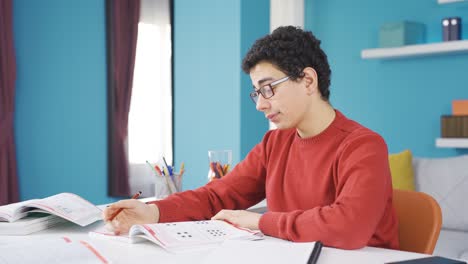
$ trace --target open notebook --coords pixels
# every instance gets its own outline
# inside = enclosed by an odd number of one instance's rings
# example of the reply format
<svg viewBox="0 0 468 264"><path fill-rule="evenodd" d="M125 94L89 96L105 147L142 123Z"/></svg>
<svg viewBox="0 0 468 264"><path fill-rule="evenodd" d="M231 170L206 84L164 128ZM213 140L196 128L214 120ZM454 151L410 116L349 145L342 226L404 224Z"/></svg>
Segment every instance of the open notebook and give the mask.
<svg viewBox="0 0 468 264"><path fill-rule="evenodd" d="M140 242L143 240L148 240L171 252L179 252L206 249L213 247L229 239L254 240L263 239L263 234L259 231L255 231L244 228L237 227L224 221L214 220L209 220L205 221L198 221L178 222L164 223L135 225L131 227L128 234L117 236L112 232L108 231L102 226L88 234L92 237L110 239L123 242L134 243Z"/></svg>
<svg viewBox="0 0 468 264"><path fill-rule="evenodd" d="M0 206L0 234L26 234L47 228L56 224L61 221L66 220L72 222L81 226L85 226L101 219L101 210L94 205L78 195L70 193L61 193L42 199L36 199ZM53 215L52 217L48 215Z"/></svg>

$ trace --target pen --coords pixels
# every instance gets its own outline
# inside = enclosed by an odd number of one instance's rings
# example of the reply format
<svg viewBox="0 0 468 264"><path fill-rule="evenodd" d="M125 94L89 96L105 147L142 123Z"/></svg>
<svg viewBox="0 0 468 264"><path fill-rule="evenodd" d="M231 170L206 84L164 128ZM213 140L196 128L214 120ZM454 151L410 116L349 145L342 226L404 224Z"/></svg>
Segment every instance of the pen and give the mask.
<svg viewBox="0 0 468 264"><path fill-rule="evenodd" d="M176 186L179 192L180 191L181 191L182 186L182 182L181 184L183 173L184 175L185 167L184 162L182 162L181 165L180 170L177 176L177 182Z"/></svg>
<svg viewBox="0 0 468 264"><path fill-rule="evenodd" d="M148 165L152 170L155 174L157 177L158 174L161 175L161 173L156 171L156 168L152 168L154 167L146 160L146 162Z"/></svg>
<svg viewBox="0 0 468 264"><path fill-rule="evenodd" d="M123 209L124 208L119 208L109 219L109 221L112 221ZM136 199L140 196L142 192L140 190L139 192L132 196L131 199Z"/></svg>
<svg viewBox="0 0 468 264"><path fill-rule="evenodd" d="M169 176L171 180L174 184L175 187L175 179L173 173L173 168L167 164L165 157L163 156L162 158L164 163L163 168L163 172Z"/></svg>
<svg viewBox="0 0 468 264"><path fill-rule="evenodd" d="M183 173L184 175L185 170L184 161L183 163L182 161L180 170L179 175L179 182L181 180Z"/></svg>
<svg viewBox="0 0 468 264"><path fill-rule="evenodd" d="M323 245L320 241L316 241L315 244L310 256L307 262L307 264L316 264L318 259L321 252L321 250Z"/></svg>
<svg viewBox="0 0 468 264"><path fill-rule="evenodd" d="M184 167L184 162L182 162L181 165L180 169L180 173L183 173L184 169L185 165Z"/></svg>
<svg viewBox="0 0 468 264"><path fill-rule="evenodd" d="M169 167L164 156L162 158L165 166L168 170L169 174L169 176L172 176L173 172L172 174L172 168Z"/></svg>
<svg viewBox="0 0 468 264"><path fill-rule="evenodd" d="M156 171L157 171L160 176L163 176L163 174L159 167L156 165L154 166L156 167L154 167Z"/></svg>

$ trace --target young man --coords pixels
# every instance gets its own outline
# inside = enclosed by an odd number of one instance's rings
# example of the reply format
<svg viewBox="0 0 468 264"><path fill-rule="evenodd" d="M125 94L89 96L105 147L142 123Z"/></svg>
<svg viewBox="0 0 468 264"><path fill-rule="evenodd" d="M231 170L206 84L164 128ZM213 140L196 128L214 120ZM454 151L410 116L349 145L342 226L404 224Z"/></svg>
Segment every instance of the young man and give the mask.
<svg viewBox="0 0 468 264"><path fill-rule="evenodd" d="M267 132L264 138L229 174L198 189L175 194L163 200L148 204L133 200L123 200L112 205L104 211L104 221L120 208L125 208L112 223L116 232L126 232L131 225L139 223L165 222L191 220L214 219L227 220L235 224L252 229L259 229L266 235L293 241L321 241L328 246L346 249L353 249L370 246L398 249L398 229L396 216L392 204L392 186L386 144L378 134L347 118L329 104L330 70L326 55L320 47L320 42L311 33L290 26L279 28L269 35L257 40L244 59L242 69L250 75L254 88L250 95L256 106L278 129ZM261 214L250 212L244 210L265 198L268 203L268 212Z"/></svg>

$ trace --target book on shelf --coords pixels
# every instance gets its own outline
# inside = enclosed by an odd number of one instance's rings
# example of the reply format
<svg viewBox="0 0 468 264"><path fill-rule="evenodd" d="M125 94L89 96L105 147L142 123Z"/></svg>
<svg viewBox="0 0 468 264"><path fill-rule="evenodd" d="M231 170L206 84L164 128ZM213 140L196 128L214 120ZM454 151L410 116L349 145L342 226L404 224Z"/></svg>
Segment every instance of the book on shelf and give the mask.
<svg viewBox="0 0 468 264"><path fill-rule="evenodd" d="M445 115L441 116L441 137L446 138L467 138L468 136L468 116L464 115Z"/></svg>
<svg viewBox="0 0 468 264"><path fill-rule="evenodd" d="M225 221L215 220L208 220L204 221L193 221L179 222L161 223L133 225L130 229L128 234L116 235L111 231L108 231L104 225L89 233L90 237L108 239L122 242L133 243L137 243L143 241L148 240L165 249L171 252L180 252L197 250L210 248L218 245L227 240L233 239L244 240L256 240L263 239L263 234L257 230L252 230L245 228L238 227Z"/></svg>
<svg viewBox="0 0 468 264"><path fill-rule="evenodd" d="M39 231L41 226L44 229L54 225L63 220L58 220L55 218L60 218L72 222L81 226L86 226L101 219L101 210L91 203L78 195L70 193L62 193L41 199L36 199L0 206L0 233L5 232L27 233L29 230L20 230L28 227L33 231Z"/></svg>

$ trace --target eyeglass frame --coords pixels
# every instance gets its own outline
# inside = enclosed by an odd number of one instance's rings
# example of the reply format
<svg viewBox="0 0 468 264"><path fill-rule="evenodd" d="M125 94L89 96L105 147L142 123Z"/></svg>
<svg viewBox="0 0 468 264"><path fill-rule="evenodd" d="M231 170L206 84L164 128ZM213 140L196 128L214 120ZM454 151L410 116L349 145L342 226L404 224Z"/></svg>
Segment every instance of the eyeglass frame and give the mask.
<svg viewBox="0 0 468 264"><path fill-rule="evenodd" d="M255 105L257 104L259 95L260 94L264 97L262 98L268 99L274 96L275 95L274 90L275 89L274 86L278 85L290 79L290 76L286 76L282 78L265 85L264 85L258 89L253 91L249 95ZM264 94L266 90L264 89L269 89L270 92L271 90L271 95L269 96L267 96Z"/></svg>

